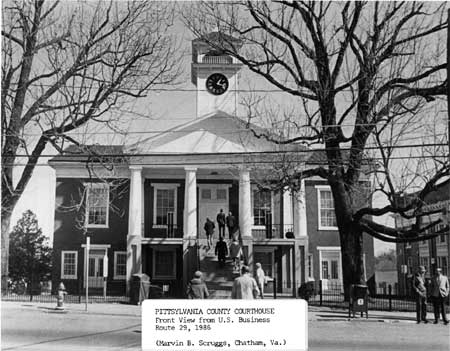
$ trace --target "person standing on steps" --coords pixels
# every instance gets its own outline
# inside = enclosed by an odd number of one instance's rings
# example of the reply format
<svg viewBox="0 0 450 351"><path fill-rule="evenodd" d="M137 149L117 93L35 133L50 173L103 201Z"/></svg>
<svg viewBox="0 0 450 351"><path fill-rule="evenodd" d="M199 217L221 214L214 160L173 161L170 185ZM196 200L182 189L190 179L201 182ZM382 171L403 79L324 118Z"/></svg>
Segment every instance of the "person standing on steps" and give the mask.
<svg viewBox="0 0 450 351"><path fill-rule="evenodd" d="M234 239L230 246L229 253L230 251L230 256L233 262L233 271L238 272L239 272L240 266L240 262L242 255L243 257L243 252L241 246L237 240L238 239Z"/></svg>
<svg viewBox="0 0 450 351"><path fill-rule="evenodd" d="M204 229L206 233L208 248L211 248L213 245L212 237L214 232L215 224L208 218L206 218L206 223L205 221Z"/></svg>
<svg viewBox="0 0 450 351"><path fill-rule="evenodd" d="M232 299L256 299L259 294L259 290L255 279L250 276L250 270L248 266L243 266L241 270L241 276L236 278L233 283L232 289L232 293L231 295Z"/></svg>
<svg viewBox="0 0 450 351"><path fill-rule="evenodd" d="M220 211L217 215L216 219L218 224L219 232L219 237L224 237L225 235L225 229L226 217L224 211L223 213L223 209L220 209Z"/></svg>
<svg viewBox="0 0 450 351"><path fill-rule="evenodd" d="M186 294L189 299L207 299L209 296L209 292L206 285L202 280L202 272L198 271L197 270L194 274L194 278L189 282Z"/></svg>
<svg viewBox="0 0 450 351"><path fill-rule="evenodd" d="M442 268L436 268L436 273L431 280L431 295L433 300L434 314L435 317L434 324L438 324L440 311L441 311L444 324L447 325L449 322L446 315L445 306L445 299L448 297L450 288L448 278L442 274Z"/></svg>
<svg viewBox="0 0 450 351"><path fill-rule="evenodd" d="M227 217L226 218L226 223L228 230L229 235L229 239L232 240L233 238L234 229L236 224L236 220L231 211L230 211Z"/></svg>
<svg viewBox="0 0 450 351"><path fill-rule="evenodd" d="M264 270L262 268L261 263L257 262L259 263L256 263L256 280L260 293L260 298L263 299L264 297L264 286L266 279Z"/></svg>
<svg viewBox="0 0 450 351"><path fill-rule="evenodd" d="M216 244L215 249L215 255L219 256L218 257L219 267L222 268L225 266L226 261L226 257L228 254L228 248L226 243L224 240L223 236L219 236L219 239Z"/></svg>
<svg viewBox="0 0 450 351"><path fill-rule="evenodd" d="M419 266L418 272L414 275L413 282L413 289L415 293L416 297L416 317L417 323L421 322L428 323L426 316L427 312L427 291L425 283L425 274L426 270L424 266Z"/></svg>

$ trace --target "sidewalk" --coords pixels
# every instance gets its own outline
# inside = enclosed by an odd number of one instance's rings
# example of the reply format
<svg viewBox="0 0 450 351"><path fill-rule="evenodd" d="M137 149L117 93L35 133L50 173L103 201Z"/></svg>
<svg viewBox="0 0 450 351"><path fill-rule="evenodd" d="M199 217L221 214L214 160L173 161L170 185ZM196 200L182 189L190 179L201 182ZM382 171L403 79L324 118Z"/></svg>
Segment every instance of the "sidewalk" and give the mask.
<svg viewBox="0 0 450 351"><path fill-rule="evenodd" d="M360 313L356 313L354 318L348 318L348 309L331 308L324 306L308 306L309 321L341 321L374 322L397 323L401 322L404 323L416 323L416 312L382 311L376 311L368 310L368 319L366 319L366 314L364 313L362 318ZM434 316L429 313L428 318L429 322L433 321Z"/></svg>
<svg viewBox="0 0 450 351"><path fill-rule="evenodd" d="M105 315L110 316L141 317L141 306L127 304L113 303L88 303L86 312L86 304L64 304L64 310L55 310L56 303L41 303L27 302L5 301L1 301L1 307L2 311L10 309L33 310L39 310L43 312L65 314L63 313L78 314Z"/></svg>

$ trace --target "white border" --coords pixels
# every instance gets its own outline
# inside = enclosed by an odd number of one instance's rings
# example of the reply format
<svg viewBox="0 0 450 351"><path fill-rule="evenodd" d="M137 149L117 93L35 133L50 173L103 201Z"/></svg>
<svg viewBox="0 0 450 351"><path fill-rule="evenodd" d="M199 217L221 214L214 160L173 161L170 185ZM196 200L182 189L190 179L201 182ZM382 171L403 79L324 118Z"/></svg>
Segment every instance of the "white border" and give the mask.
<svg viewBox="0 0 450 351"><path fill-rule="evenodd" d="M320 192L324 190L331 191L331 190L330 186L326 185L315 185L315 187L317 191L317 202L318 222L318 230L338 230L338 226L322 226L321 223L321 199Z"/></svg>
<svg viewBox="0 0 450 351"><path fill-rule="evenodd" d="M174 226L178 225L177 224L177 203L178 205L177 199L178 187L180 187L180 183L150 183L153 188L153 209L152 224L152 228L167 228L167 225L160 225L156 224L156 220L157 208L156 209L157 201L157 190L174 190Z"/></svg>
<svg viewBox="0 0 450 351"><path fill-rule="evenodd" d="M72 250L62 250L61 253L61 279L77 279L78 258L78 251ZM72 254L74 253L75 255L75 273L72 275L64 275L64 262L65 254Z"/></svg>
<svg viewBox="0 0 450 351"><path fill-rule="evenodd" d="M126 272L125 275L118 275L117 272L117 256L120 254L125 255L125 269L126 267L127 255L127 251L114 251L114 263L113 270L114 276L113 274L113 279L118 280L122 280L126 279Z"/></svg>
<svg viewBox="0 0 450 351"><path fill-rule="evenodd" d="M91 182L93 183L86 183L84 184L86 188L86 194L85 217L85 227L88 228L109 228L109 210L110 192L110 188L109 184L103 183L95 183ZM90 190L94 188L105 188L107 189L106 212L106 223L104 224L90 224L88 223L89 217L89 198Z"/></svg>

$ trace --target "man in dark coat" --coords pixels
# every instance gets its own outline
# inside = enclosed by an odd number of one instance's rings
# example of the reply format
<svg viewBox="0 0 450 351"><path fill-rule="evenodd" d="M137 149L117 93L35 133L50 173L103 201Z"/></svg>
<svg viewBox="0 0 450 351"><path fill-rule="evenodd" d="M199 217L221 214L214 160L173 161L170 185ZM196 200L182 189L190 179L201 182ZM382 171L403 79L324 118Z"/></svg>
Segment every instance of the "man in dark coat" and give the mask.
<svg viewBox="0 0 450 351"><path fill-rule="evenodd" d="M208 247L211 248L213 244L212 239L213 234L214 232L215 224L208 218L206 218L206 221L204 227L204 231L205 229L207 239Z"/></svg>
<svg viewBox="0 0 450 351"><path fill-rule="evenodd" d="M235 226L236 224L236 220L231 211L230 211L227 217L226 218L226 223L228 228L229 238L230 240L233 239L233 235Z"/></svg>
<svg viewBox="0 0 450 351"><path fill-rule="evenodd" d="M220 237L224 237L225 235L225 227L226 217L224 211L223 213L223 209L220 209L220 212L217 214L217 218L216 218L218 225L219 231L219 235Z"/></svg>
<svg viewBox="0 0 450 351"><path fill-rule="evenodd" d="M215 248L215 253L218 257L219 266L222 268L225 266L226 258L226 257L228 254L228 249L227 245L224 241L223 237L221 236L220 236Z"/></svg>
<svg viewBox="0 0 450 351"><path fill-rule="evenodd" d="M427 308L426 302L427 296L427 292L425 284L425 274L426 270L424 266L419 266L419 271L414 275L413 282L413 289L415 293L416 297L416 315L417 323L423 322L428 323L426 318Z"/></svg>
<svg viewBox="0 0 450 351"><path fill-rule="evenodd" d="M189 282L187 290L187 295L189 299L205 299L209 297L209 293L205 283L201 280L202 274L199 270L194 273L194 278Z"/></svg>

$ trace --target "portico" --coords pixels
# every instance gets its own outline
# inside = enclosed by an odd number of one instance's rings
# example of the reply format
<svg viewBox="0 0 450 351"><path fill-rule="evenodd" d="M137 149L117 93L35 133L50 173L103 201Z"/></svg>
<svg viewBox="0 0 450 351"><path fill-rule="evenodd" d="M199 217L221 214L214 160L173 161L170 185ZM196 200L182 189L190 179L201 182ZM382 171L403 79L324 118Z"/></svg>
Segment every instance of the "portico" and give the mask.
<svg viewBox="0 0 450 351"><path fill-rule="evenodd" d="M259 208L254 197L257 192L256 186L252 180L252 170L242 165L230 166L237 159L242 161L243 155L203 155L205 162L193 164L191 155L184 156L185 164L173 165L182 155L166 155L163 162L161 155L149 156L147 162L130 166L130 191L129 232L127 236L127 288L133 273L148 273L153 281L177 285L186 284L199 265L203 255L198 250L206 243L203 226L207 216L215 222L219 209L232 212L238 222L240 237L248 265L253 267L255 254L254 247L261 253L261 248L270 248L271 252L280 251L280 264L284 267L281 279L292 281L304 277L304 264L295 265L296 257L300 259L300 252L307 247L306 220L304 201L304 192L293 195L288 190L268 193L269 208ZM158 271L154 266L164 258L172 260L171 265L180 269L172 274L158 277ZM255 219L255 212L266 210L265 216ZM219 165L211 159L221 159L224 163ZM215 239L218 240L218 226L216 222ZM279 264L273 261L274 267Z"/></svg>

